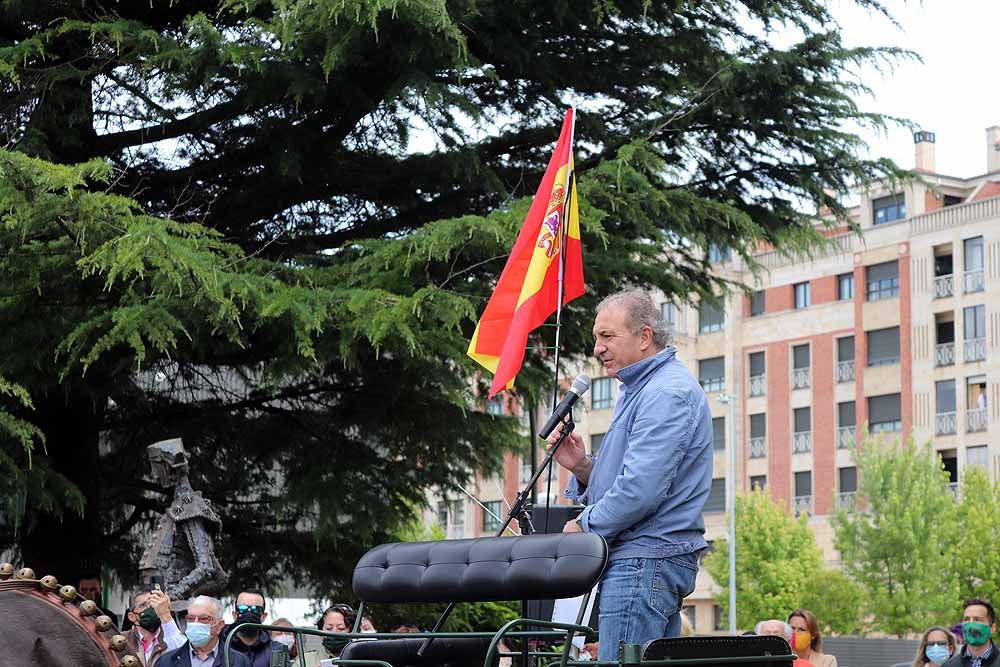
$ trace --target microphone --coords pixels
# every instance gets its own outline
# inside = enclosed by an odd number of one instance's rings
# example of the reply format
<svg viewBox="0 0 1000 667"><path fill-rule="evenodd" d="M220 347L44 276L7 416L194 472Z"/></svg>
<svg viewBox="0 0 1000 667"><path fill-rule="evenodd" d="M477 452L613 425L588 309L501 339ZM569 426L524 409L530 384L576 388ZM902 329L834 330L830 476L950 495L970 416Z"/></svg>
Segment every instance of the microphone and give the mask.
<svg viewBox="0 0 1000 667"><path fill-rule="evenodd" d="M590 377L585 374L580 374L573 382L571 387L563 399L557 406L547 421L538 433L540 439L547 439L558 424L563 421L567 414L570 414L575 403L589 390L591 383Z"/></svg>

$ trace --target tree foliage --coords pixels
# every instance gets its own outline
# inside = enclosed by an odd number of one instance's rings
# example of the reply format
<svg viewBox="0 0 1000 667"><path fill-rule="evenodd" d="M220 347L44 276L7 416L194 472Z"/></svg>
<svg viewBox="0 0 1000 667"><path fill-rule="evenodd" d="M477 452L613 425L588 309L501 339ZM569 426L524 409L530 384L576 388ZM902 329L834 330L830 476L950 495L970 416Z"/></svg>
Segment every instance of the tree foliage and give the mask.
<svg viewBox="0 0 1000 667"><path fill-rule="evenodd" d="M875 439L866 439L855 451L859 480L857 496L858 509L853 512L841 511L832 518L836 539L847 573L866 591L861 603L862 617L873 629L899 636L922 630L933 624L949 624L959 596L959 580L955 577L953 551L959 535L954 524L954 498L948 487L948 477L939 459L928 446L918 447L911 442L887 444Z"/></svg>
<svg viewBox="0 0 1000 667"><path fill-rule="evenodd" d="M880 126L886 119L857 109L858 65L891 62L899 51L845 47L825 5L814 0L684 2L483 0L208 0L107 3L83 1L7 2L0 18L0 135L14 153L4 155L0 317L6 334L0 352L0 457L10 509L3 539L35 567L68 579L79 573L81 551L110 566L128 583L145 533L170 496L145 479L144 447L156 439L181 435L192 452L193 482L219 506L225 528L217 543L235 588L296 576L327 596L341 594L358 553L389 534L430 486L453 488L477 465L490 472L503 449L518 446L513 423L476 410L482 382L464 350L546 163L565 105L580 103L577 151L588 294L567 308L562 343L568 357L587 352L590 312L598 296L627 285L653 286L682 301L729 286L706 260L710 245L724 246L754 268L753 251L767 244L792 253L822 242L813 209L844 210L834 196L860 181L901 174L891 162L867 159L861 140L844 129L854 123ZM533 349L518 389L529 400L546 378L544 355ZM781 28L803 35L787 47L774 47L768 37ZM542 331L530 345L551 344Z"/></svg>
<svg viewBox="0 0 1000 667"><path fill-rule="evenodd" d="M949 527L955 538L951 544L948 575L958 583L959 595L951 609L952 617L959 618L961 611L959 602L964 599L975 598L990 600L1000 599L1000 555L995 547L1000 539L1000 527L996 518L1000 515L1000 482L990 482L985 468L973 465L967 465L962 468L962 476L958 489L958 500L942 522Z"/></svg>

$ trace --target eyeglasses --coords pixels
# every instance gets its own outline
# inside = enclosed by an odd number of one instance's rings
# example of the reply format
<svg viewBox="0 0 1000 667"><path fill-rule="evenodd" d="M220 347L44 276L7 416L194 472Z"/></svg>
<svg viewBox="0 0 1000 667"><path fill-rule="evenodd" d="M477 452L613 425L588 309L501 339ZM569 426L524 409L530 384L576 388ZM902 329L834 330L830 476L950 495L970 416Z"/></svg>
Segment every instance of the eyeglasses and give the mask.
<svg viewBox="0 0 1000 667"><path fill-rule="evenodd" d="M946 640L942 640L938 641L930 641L926 642L926 646L931 646L948 647L950 643Z"/></svg>
<svg viewBox="0 0 1000 667"><path fill-rule="evenodd" d="M237 614L243 614L249 611L258 614L263 614L264 610L264 605L257 605L237 604L235 607Z"/></svg>
<svg viewBox="0 0 1000 667"><path fill-rule="evenodd" d="M189 621L206 624L210 625L216 622L216 618L214 616L203 614L204 615L192 616L188 616L187 618Z"/></svg>

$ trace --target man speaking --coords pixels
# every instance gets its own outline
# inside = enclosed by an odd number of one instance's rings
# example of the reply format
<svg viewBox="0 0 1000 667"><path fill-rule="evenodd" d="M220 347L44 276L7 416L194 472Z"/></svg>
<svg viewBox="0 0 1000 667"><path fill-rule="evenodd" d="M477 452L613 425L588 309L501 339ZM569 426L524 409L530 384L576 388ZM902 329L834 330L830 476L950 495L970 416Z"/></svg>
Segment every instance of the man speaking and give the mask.
<svg viewBox="0 0 1000 667"><path fill-rule="evenodd" d="M599 661L617 661L619 640L632 644L679 635L681 601L694 590L700 554L707 546L701 512L710 492L712 477L712 431L709 405L703 389L676 356L669 329L649 295L641 290L628 290L606 297L598 306L594 325L595 355L602 360L606 373L622 382L621 393L597 457L587 457L580 437L571 433L556 452L556 461L573 474L565 494L586 506L578 518L566 524L564 532L594 532L608 541L610 562L601 582L599 620ZM553 434L548 441L553 444L559 435Z"/></svg>

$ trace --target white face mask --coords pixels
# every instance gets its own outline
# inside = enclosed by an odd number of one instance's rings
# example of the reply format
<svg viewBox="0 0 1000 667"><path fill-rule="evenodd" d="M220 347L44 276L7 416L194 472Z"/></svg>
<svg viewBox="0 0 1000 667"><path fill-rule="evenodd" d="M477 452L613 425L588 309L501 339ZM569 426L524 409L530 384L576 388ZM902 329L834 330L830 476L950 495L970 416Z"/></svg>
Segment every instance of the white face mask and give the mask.
<svg viewBox="0 0 1000 667"><path fill-rule="evenodd" d="M371 629L362 629L361 632L363 634L376 634L377 631L373 628Z"/></svg>
<svg viewBox="0 0 1000 667"><path fill-rule="evenodd" d="M501 657L499 660L499 667L511 667L512 661L512 657L508 656L506 657Z"/></svg>
<svg viewBox="0 0 1000 667"><path fill-rule="evenodd" d="M586 650L581 650L578 655L577 660L580 661L591 661L593 658L590 653Z"/></svg>
<svg viewBox="0 0 1000 667"><path fill-rule="evenodd" d="M280 634L272 637L274 641L284 645L290 649L294 644L294 635L284 634Z"/></svg>

